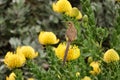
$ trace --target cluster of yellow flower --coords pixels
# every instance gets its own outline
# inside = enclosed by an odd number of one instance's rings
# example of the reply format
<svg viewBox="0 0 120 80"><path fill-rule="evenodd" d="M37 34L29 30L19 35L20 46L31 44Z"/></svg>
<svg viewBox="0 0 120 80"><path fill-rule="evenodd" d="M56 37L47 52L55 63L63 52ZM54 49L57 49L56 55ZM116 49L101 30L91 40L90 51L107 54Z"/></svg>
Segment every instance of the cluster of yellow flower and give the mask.
<svg viewBox="0 0 120 80"><path fill-rule="evenodd" d="M5 57L4 62L10 69L23 66L25 64L26 58L31 59L32 59L38 56L38 53L34 51L34 49L32 47L28 46L21 46L23 47L18 47L16 51L16 53L11 52L7 52L6 56ZM39 37L39 42L44 45L51 44L57 44L59 41L59 39L57 39L55 34L52 32L42 32L44 31L40 32ZM119 56L117 52L113 49L110 49L106 51L103 57L103 60L107 63L118 61L119 61ZM79 50L78 46L74 45L70 45L69 51L68 52L67 61L77 59L80 55L80 48ZM60 43L57 48L52 49L54 50L56 55L59 59L63 60L64 56L64 54L66 47L66 43ZM100 64L98 61L91 61L93 62L89 61L91 62L90 65L93 69L93 70L89 72L93 75L98 75L101 71L100 66L99 68ZM11 73L9 77L6 77L6 80L15 80L15 76L16 77L14 73ZM88 78L87 76L82 79L83 80L91 80L89 76ZM81 74L77 73L76 76L77 74L77 76Z"/></svg>
<svg viewBox="0 0 120 80"><path fill-rule="evenodd" d="M118 53L113 49L111 49L107 50L104 54L103 59L103 61L107 63L116 62L120 60ZM93 69L93 70L89 72L93 75L98 75L101 71L100 66L99 68L100 64L98 61L94 61L90 63L90 65Z"/></svg>
<svg viewBox="0 0 120 80"><path fill-rule="evenodd" d="M13 71L9 76L6 77L6 80L16 80L16 75ZM26 80L36 80L33 78L29 78Z"/></svg>
<svg viewBox="0 0 120 80"><path fill-rule="evenodd" d="M58 40L53 32L47 32L41 31L43 32L40 32L39 36L38 39L39 37L39 42L44 45L51 44L55 44L59 42L59 38ZM79 50L78 46L74 45L75 46L72 45L71 44L68 52L67 61L77 59L80 55L80 48ZM66 43L60 43L57 48L52 49L54 50L56 55L59 59L63 60L64 56L64 54L66 47Z"/></svg>
<svg viewBox="0 0 120 80"><path fill-rule="evenodd" d="M72 6L68 0L58 0L55 4L54 2L52 6L53 10L54 11L60 13L62 13L71 17L73 17L77 19L81 19L82 18L82 14L81 13L78 9L79 8L73 7ZM109 63L117 61L119 61L119 56L117 52L113 49L111 49L107 50L104 54L103 59L104 62ZM74 45L73 47L71 44L68 52L67 61L76 59L77 58L80 56L80 49L76 46ZM57 48L54 48L55 53L58 58L62 60L63 60L64 56L65 48L66 50L66 43L60 43ZM89 72L93 75L98 75L101 71L100 67L100 63L97 61L91 61L91 58L89 58L90 65L93 69L93 70ZM88 77L85 77L81 80L92 80ZM116 0L116 1L120 1L120 0ZM56 38L55 40L57 41Z"/></svg>
<svg viewBox="0 0 120 80"><path fill-rule="evenodd" d="M32 59L38 56L38 53L34 51L34 49L30 46L21 46L23 47L18 47L16 50L16 52L7 52L6 56L5 57L4 62L7 66L7 67L11 69L23 66L25 64L26 58L31 59Z"/></svg>
<svg viewBox="0 0 120 80"><path fill-rule="evenodd" d="M64 13L69 16L71 17L75 17L77 19L81 19L82 17L82 15L78 8L74 7L73 8L68 0L58 0L55 4L54 2L52 6L54 11L60 13Z"/></svg>
<svg viewBox="0 0 120 80"><path fill-rule="evenodd" d="M28 59L32 59L38 56L38 53L34 51L34 49L30 46L21 46L23 47L18 47L16 50L16 52L7 52L6 56L5 54L4 62L7 66L10 70L11 69L21 67L25 64L27 58ZM15 80L16 75L14 74L16 73L12 72L9 77L6 77L6 80Z"/></svg>
<svg viewBox="0 0 120 80"><path fill-rule="evenodd" d="M115 62L120 60L119 57L118 53L113 49L108 49L110 50L107 50L104 54L103 58L104 62L108 63ZM100 67L100 62L96 61L92 61L90 64L90 66L94 69L89 72L93 75L97 75L100 74L101 70ZM86 76L82 79L80 80L91 80L91 78L87 76ZM77 71L76 76L79 76L81 74L78 72Z"/></svg>
<svg viewBox="0 0 120 80"><path fill-rule="evenodd" d="M44 45L51 44L57 44L59 41L59 39L57 39L55 34L52 32L48 32L42 31L41 33L40 31L39 38L39 42ZM110 50L106 51L103 58L105 62L109 63L114 61L118 61L119 60L119 56L115 50L113 49L108 49ZM70 46L68 53L67 59L68 61L71 60L77 59L80 55L80 48L79 50L78 46L74 45L75 46L71 45ZM66 47L66 43L60 43L57 48L54 48L55 53L58 58L62 60L63 60L64 54ZM90 66L94 67L94 65L93 65L94 63L96 67L97 66L98 67L99 66L97 62L95 62L93 63L92 62ZM95 72L96 75L96 72L100 73L98 72L100 72L99 68L98 71L96 71ZM93 71L90 73L94 73Z"/></svg>

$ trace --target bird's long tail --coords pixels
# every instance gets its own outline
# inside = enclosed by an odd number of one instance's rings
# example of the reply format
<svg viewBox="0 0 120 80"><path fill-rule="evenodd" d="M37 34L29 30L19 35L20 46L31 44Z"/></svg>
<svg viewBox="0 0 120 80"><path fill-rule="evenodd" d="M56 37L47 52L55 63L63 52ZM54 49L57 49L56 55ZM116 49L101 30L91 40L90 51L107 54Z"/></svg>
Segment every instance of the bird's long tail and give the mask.
<svg viewBox="0 0 120 80"><path fill-rule="evenodd" d="M68 41L67 43L65 52L63 62L63 67L65 64L66 60L69 48L71 41Z"/></svg>

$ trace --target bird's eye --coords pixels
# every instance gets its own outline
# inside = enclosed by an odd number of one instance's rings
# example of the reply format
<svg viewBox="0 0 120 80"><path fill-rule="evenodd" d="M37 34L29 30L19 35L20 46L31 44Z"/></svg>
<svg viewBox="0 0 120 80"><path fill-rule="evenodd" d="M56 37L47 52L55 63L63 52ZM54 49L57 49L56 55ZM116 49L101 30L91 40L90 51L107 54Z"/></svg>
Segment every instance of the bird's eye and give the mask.
<svg viewBox="0 0 120 80"><path fill-rule="evenodd" d="M68 26L71 26L72 24L69 20L67 23Z"/></svg>
<svg viewBox="0 0 120 80"><path fill-rule="evenodd" d="M68 22L68 26L69 25L72 23Z"/></svg>

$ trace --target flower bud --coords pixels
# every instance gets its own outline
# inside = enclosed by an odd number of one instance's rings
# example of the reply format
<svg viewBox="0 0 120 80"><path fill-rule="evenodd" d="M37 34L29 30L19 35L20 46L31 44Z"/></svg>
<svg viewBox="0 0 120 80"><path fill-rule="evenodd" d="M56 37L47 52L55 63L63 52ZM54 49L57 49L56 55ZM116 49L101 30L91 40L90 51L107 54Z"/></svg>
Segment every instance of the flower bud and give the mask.
<svg viewBox="0 0 120 80"><path fill-rule="evenodd" d="M85 15L83 17L83 22L88 22L88 17L89 16Z"/></svg>

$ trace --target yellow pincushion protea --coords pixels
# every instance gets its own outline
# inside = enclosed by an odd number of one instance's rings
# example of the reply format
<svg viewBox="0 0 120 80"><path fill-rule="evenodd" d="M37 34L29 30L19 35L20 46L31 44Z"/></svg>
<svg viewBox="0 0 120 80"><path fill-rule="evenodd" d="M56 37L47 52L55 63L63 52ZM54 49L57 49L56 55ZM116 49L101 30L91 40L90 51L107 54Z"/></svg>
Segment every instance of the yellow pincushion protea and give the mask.
<svg viewBox="0 0 120 80"><path fill-rule="evenodd" d="M57 39L55 34L52 32L47 32L41 31L43 32L40 32L39 36L38 39L39 37L39 42L44 45L51 44L55 44L59 42L59 39Z"/></svg>
<svg viewBox="0 0 120 80"><path fill-rule="evenodd" d="M106 63L114 62L115 61L119 61L119 56L117 52L113 49L110 49L106 51L103 58Z"/></svg>
<svg viewBox="0 0 120 80"><path fill-rule="evenodd" d="M58 0L55 4L54 2L52 6L54 11L60 13L66 12L72 9L72 7L69 1L67 0Z"/></svg>
<svg viewBox="0 0 120 80"><path fill-rule="evenodd" d="M93 69L93 70L89 72L93 75L98 75L101 71L100 67L99 69L100 64L101 63L97 62L94 61L90 63L90 65Z"/></svg>
<svg viewBox="0 0 120 80"><path fill-rule="evenodd" d="M91 80L91 78L87 76L85 76L85 77L80 80Z"/></svg>
<svg viewBox="0 0 120 80"><path fill-rule="evenodd" d="M26 57L24 58L32 59L37 57L38 56L38 52L34 52L36 51L30 46L23 46L19 48L18 47L18 51L22 51L20 52Z"/></svg>
<svg viewBox="0 0 120 80"><path fill-rule="evenodd" d="M71 45L69 49L68 54L66 59L67 61L77 59L80 55L80 49L76 46L75 45L73 46ZM63 60L65 51L66 49L66 44L64 43L60 43L57 48L54 49L55 51L56 56L60 59Z"/></svg>
<svg viewBox="0 0 120 80"><path fill-rule="evenodd" d="M9 67L7 68L13 69L11 68L22 67L25 63L26 59L25 59L24 55L20 54L15 54L12 52L7 52L6 57L5 55L4 63Z"/></svg>
<svg viewBox="0 0 120 80"><path fill-rule="evenodd" d="M9 76L9 78L7 75L6 80L15 80L15 78L16 76L14 72L12 72Z"/></svg>

